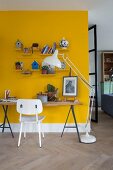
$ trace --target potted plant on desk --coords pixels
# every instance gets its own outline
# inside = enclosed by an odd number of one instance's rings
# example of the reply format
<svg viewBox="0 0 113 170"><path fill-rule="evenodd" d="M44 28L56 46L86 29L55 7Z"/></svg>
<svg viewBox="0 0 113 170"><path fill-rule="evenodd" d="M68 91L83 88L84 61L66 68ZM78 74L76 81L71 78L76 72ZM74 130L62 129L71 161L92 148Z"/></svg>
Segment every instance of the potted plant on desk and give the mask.
<svg viewBox="0 0 113 170"><path fill-rule="evenodd" d="M42 74L48 74L48 69L50 68L46 65L45 65L43 66L42 67Z"/></svg>

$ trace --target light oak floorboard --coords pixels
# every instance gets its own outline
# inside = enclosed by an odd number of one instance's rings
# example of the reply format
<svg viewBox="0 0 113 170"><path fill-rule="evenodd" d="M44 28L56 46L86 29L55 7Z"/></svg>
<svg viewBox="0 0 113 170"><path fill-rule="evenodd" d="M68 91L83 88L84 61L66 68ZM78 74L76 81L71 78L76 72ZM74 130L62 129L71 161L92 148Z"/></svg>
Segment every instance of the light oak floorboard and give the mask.
<svg viewBox="0 0 113 170"><path fill-rule="evenodd" d="M60 134L61 133L46 133L44 139L42 139L42 148L39 148L38 139L38 134L34 133L35 134L27 134L27 136L25 140L22 135L21 145L18 149L17 145L18 139L18 134L14 134L16 138L12 138L10 133L3 133L5 134L0 133L0 170L113 170L113 118L109 116L102 112L100 112L99 119L99 124L93 123L92 130L93 128L92 134L96 135L97 141L97 142L93 144L83 144L78 142L77 134L73 133L64 133L63 137L61 139Z"/></svg>

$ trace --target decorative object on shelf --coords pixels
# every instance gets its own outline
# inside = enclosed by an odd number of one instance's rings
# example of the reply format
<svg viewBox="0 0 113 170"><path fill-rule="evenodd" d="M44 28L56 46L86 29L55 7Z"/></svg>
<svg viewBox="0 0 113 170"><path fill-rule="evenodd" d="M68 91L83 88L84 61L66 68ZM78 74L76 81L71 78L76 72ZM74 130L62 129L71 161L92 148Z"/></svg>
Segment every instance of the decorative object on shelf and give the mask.
<svg viewBox="0 0 113 170"><path fill-rule="evenodd" d="M27 74L32 74L32 71L28 69L25 70L24 71L23 69L22 74L29 75Z"/></svg>
<svg viewBox="0 0 113 170"><path fill-rule="evenodd" d="M77 80L78 80L77 76L73 76L75 77L63 77L63 96L77 96L77 84L78 86Z"/></svg>
<svg viewBox="0 0 113 170"><path fill-rule="evenodd" d="M33 43L32 46L32 54L34 50L38 50L39 44L37 43Z"/></svg>
<svg viewBox="0 0 113 170"><path fill-rule="evenodd" d="M19 40L17 40L15 44L16 48L19 49L23 49L23 45L21 41Z"/></svg>
<svg viewBox="0 0 113 170"><path fill-rule="evenodd" d="M91 103L90 105L88 104L88 111L86 123L85 129L86 127L86 133L85 135L81 135L80 138L81 142L83 143L87 143L87 144L96 142L96 137L92 135L89 134L88 125L89 124L91 124L91 118L93 106L94 100L94 92L95 94L93 86L91 86L87 80L79 70L67 56L65 57L64 53L63 55L62 53L61 55L65 63L70 67L74 74L76 74L80 80L88 89L91 93L92 98ZM58 58L58 50L55 50L55 53L51 56L46 57L43 62L47 63L47 64L55 66L61 68L61 62ZM90 110L90 114L89 112ZM90 106L90 109L89 107Z"/></svg>
<svg viewBox="0 0 113 170"><path fill-rule="evenodd" d="M41 103L46 103L48 100L48 94L47 93L43 93L41 92L37 94L37 98L41 100L43 102Z"/></svg>
<svg viewBox="0 0 113 170"><path fill-rule="evenodd" d="M23 68L23 62L18 61L16 62L15 63L15 69L18 70L22 70Z"/></svg>
<svg viewBox="0 0 113 170"><path fill-rule="evenodd" d="M5 90L5 99L9 99L8 98L10 95L10 90Z"/></svg>
<svg viewBox="0 0 113 170"><path fill-rule="evenodd" d="M28 48L27 47L23 48L24 55L25 54L31 53L31 48L30 47Z"/></svg>
<svg viewBox="0 0 113 170"><path fill-rule="evenodd" d="M63 36L62 41L61 39L59 44L61 48L67 48L69 45L69 43Z"/></svg>
<svg viewBox="0 0 113 170"><path fill-rule="evenodd" d="M32 69L39 69L39 65L37 61L33 61L32 65Z"/></svg>
<svg viewBox="0 0 113 170"><path fill-rule="evenodd" d="M48 84L47 87L48 101L57 101L57 96L58 88L54 88L56 87L50 84Z"/></svg>
<svg viewBox="0 0 113 170"><path fill-rule="evenodd" d="M48 69L50 68L46 65L45 65L43 66L42 67L42 74L48 74Z"/></svg>

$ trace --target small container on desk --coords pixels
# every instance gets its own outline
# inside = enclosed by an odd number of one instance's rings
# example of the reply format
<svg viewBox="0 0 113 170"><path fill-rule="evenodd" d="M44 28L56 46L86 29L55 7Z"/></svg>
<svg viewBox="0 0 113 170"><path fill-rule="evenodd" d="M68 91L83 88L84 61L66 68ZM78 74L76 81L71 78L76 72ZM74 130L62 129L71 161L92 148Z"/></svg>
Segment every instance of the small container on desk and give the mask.
<svg viewBox="0 0 113 170"><path fill-rule="evenodd" d="M47 93L41 93L43 92L37 94L37 98L41 100L42 102L43 103L44 103L48 102L48 98Z"/></svg>

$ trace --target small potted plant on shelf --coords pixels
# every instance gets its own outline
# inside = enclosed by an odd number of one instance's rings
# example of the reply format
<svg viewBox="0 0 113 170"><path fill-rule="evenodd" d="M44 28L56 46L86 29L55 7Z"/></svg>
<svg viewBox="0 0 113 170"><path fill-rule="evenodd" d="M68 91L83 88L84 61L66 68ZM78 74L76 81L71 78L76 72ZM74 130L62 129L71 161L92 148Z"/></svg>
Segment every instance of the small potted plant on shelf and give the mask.
<svg viewBox="0 0 113 170"><path fill-rule="evenodd" d="M43 66L42 67L42 74L48 74L48 69L50 68L46 65L45 65Z"/></svg>

